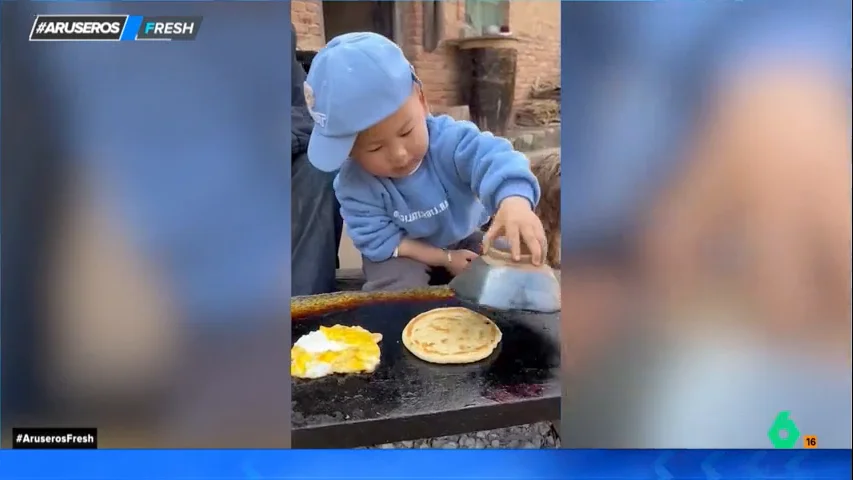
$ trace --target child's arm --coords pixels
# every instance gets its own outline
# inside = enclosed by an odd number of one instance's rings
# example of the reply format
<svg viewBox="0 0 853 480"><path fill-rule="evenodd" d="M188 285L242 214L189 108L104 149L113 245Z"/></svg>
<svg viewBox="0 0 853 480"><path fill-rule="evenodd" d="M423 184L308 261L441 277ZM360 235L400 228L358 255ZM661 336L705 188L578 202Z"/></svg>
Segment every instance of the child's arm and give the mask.
<svg viewBox="0 0 853 480"><path fill-rule="evenodd" d="M490 214L494 215L504 199L515 196L527 199L533 208L537 205L540 195L540 188L537 180L530 169L529 160L521 153L513 149L511 143L505 139L496 137L489 133L481 132L472 122L456 121L448 117L435 118L435 127L430 133L433 137L437 155L442 160L453 159L457 173L464 183L470 185Z"/></svg>
<svg viewBox="0 0 853 480"><path fill-rule="evenodd" d="M341 214L355 247L370 261L379 262L387 260L395 256L409 258L431 266L444 266L447 262L447 252L441 249L416 240L404 238L404 231L394 223L383 206L381 196L372 190L365 180L348 171L345 167L341 172L345 179L343 183L340 176L335 179L335 187L336 195L341 206Z"/></svg>
<svg viewBox="0 0 853 480"><path fill-rule="evenodd" d="M404 238L400 243L398 251L398 256L412 259L420 263L434 267L446 267L451 261L447 251L417 240Z"/></svg>
<svg viewBox="0 0 853 480"><path fill-rule="evenodd" d="M340 211L350 237L355 247L370 261L377 262L388 260L399 246L403 236L403 231L395 224L382 206L380 198L371 198L370 192L340 187L338 177L335 181L335 192L341 207Z"/></svg>

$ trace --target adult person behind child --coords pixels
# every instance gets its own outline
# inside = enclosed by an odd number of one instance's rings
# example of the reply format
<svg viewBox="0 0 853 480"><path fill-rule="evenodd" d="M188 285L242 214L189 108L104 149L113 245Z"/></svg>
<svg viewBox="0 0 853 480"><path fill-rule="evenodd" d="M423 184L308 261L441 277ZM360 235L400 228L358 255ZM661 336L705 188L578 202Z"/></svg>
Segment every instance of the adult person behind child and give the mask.
<svg viewBox="0 0 853 480"><path fill-rule="evenodd" d="M334 173L320 171L308 161L307 150L313 126L305 101L303 89L306 74L296 56L297 42L295 31L292 27L291 60L292 65L291 80L291 223L292 232L291 291L292 296L309 295L333 292L335 285L335 274L343 223L339 211L339 206L333 190Z"/></svg>

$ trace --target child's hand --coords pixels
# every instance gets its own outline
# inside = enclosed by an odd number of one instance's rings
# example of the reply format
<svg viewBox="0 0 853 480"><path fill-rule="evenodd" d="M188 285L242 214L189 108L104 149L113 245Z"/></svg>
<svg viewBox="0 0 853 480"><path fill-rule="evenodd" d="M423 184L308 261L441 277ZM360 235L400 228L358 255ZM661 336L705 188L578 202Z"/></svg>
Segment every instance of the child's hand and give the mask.
<svg viewBox="0 0 853 480"><path fill-rule="evenodd" d="M447 261L445 267L453 276L457 276L469 266L470 262L479 256L478 254L469 250L463 250L451 250L447 252L448 254Z"/></svg>
<svg viewBox="0 0 853 480"><path fill-rule="evenodd" d="M546 242L544 228L540 220L534 213L528 200L521 197L508 197L502 201L497 212L492 225L484 237L483 245L484 252L488 250L493 240L501 235L510 243L512 259L516 261L520 260L521 254L522 240L530 252L533 264L538 266L542 264Z"/></svg>

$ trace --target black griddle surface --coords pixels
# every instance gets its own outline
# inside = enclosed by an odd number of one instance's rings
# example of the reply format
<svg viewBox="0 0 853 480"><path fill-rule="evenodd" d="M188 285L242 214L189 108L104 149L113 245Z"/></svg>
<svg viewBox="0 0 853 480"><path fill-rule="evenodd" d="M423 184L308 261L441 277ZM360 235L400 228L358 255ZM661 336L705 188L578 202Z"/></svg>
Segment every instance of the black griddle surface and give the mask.
<svg viewBox="0 0 853 480"><path fill-rule="evenodd" d="M293 448L341 448L478 431L559 418L559 315L499 312L473 308L496 322L503 334L502 341L490 357L477 363L465 365L433 365L414 357L401 343L402 331L410 319L431 309L461 305L454 299L368 300L359 306L293 319L292 341L322 326L342 325L359 326L383 335L381 346L381 363L374 373L367 375L341 375L312 380L292 379Z"/></svg>

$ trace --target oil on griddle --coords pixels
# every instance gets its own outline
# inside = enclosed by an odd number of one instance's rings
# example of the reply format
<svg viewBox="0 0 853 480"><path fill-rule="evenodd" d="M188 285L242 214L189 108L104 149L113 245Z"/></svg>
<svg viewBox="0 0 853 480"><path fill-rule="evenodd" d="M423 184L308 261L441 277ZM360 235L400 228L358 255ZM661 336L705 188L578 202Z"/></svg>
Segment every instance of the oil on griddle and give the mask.
<svg viewBox="0 0 853 480"><path fill-rule="evenodd" d="M413 293L379 294L375 297L363 294L337 294L322 297L322 303L293 314L292 338L294 342L300 337L323 326L342 325L361 326L384 337L381 343L381 364L373 374L355 375L338 375L312 380L293 379L292 402L293 424L296 428L345 421L368 420L389 417L416 415L450 409L460 409L485 403L508 402L545 395L559 394L559 316L524 313L510 313L476 309L497 323L503 334L502 341L491 356L479 362L466 365L436 365L422 361L406 350L401 341L402 330L411 318L430 309L461 305L449 295L436 296Z"/></svg>

